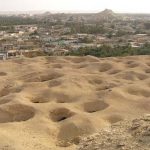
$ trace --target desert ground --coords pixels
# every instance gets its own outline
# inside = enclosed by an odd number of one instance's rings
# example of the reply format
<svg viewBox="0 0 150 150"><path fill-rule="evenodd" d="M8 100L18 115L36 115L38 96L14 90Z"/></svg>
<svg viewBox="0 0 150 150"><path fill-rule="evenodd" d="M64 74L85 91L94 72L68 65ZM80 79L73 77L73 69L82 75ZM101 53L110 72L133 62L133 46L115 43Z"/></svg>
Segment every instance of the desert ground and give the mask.
<svg viewBox="0 0 150 150"><path fill-rule="evenodd" d="M131 119L146 114L150 114L150 56L134 56L110 58L97 58L92 56L78 57L73 57L69 56L65 57L56 57L19 58L5 61L0 61L0 150L7 150L72 150L77 149L81 137L93 134L110 125L127 119Z"/></svg>

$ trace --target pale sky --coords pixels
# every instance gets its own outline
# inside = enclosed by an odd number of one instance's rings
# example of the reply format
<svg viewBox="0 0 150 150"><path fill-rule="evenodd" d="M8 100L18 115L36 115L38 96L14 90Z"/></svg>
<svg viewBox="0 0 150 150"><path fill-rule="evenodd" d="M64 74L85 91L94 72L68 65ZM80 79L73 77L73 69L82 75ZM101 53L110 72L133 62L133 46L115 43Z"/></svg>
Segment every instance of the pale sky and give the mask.
<svg viewBox="0 0 150 150"><path fill-rule="evenodd" d="M111 9L115 12L122 12L141 13L150 13L150 0L0 0L0 11L23 11L40 10L60 12L64 11L65 12L89 12L98 12L103 10L106 8Z"/></svg>

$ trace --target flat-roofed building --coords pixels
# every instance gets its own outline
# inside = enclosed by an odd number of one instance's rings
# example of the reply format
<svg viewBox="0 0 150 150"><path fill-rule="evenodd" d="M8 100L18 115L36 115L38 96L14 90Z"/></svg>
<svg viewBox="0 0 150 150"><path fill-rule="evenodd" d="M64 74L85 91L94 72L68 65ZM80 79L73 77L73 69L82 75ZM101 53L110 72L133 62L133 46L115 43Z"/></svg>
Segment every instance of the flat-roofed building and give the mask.
<svg viewBox="0 0 150 150"><path fill-rule="evenodd" d="M0 53L0 60L6 60L7 58L7 54L5 53Z"/></svg>

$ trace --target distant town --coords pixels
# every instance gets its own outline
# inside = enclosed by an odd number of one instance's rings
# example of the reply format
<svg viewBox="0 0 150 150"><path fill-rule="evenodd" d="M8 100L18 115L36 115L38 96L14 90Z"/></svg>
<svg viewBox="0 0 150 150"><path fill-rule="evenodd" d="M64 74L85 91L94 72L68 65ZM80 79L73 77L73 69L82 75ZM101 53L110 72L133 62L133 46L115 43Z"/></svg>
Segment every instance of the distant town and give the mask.
<svg viewBox="0 0 150 150"><path fill-rule="evenodd" d="M55 55L53 56L69 55L76 52L80 50L93 49L98 49L102 47L106 46L112 49L119 47L124 47L132 49L141 49L150 46L150 14L117 14L110 10L107 9L101 12L90 14L68 14L62 13L56 14L52 14L48 12L36 15L27 14L5 15L0 14L0 59L4 60L10 58L24 56L31 57L43 55Z"/></svg>

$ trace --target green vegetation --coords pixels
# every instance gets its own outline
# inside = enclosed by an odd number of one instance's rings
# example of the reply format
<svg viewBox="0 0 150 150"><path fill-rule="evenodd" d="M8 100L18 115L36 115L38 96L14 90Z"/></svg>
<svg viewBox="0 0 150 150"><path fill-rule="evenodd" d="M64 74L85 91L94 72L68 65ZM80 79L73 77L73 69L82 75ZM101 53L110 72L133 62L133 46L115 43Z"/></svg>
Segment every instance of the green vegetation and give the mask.
<svg viewBox="0 0 150 150"><path fill-rule="evenodd" d="M146 30L150 30L150 22L148 22L144 24Z"/></svg>
<svg viewBox="0 0 150 150"><path fill-rule="evenodd" d="M97 24L87 25L86 24L79 22L81 23L78 22L76 23L66 23L66 26L70 28L71 29L71 33L70 34L82 33L93 34L104 34L106 31L104 27L105 26L101 24Z"/></svg>
<svg viewBox="0 0 150 150"><path fill-rule="evenodd" d="M96 48L98 47L93 48L93 47L89 48L85 47L87 48L81 48L78 50L71 51L67 53L67 55L78 56L83 56L90 55L98 57L109 57L124 56L141 55L150 55L150 44L146 44L141 48L133 48L129 45L125 46L117 46L112 48L112 47L105 45L101 46L103 47Z"/></svg>
<svg viewBox="0 0 150 150"><path fill-rule="evenodd" d="M5 28L7 29L7 27L3 27L1 26L6 26L21 25L27 25L31 24L29 25L33 24L37 24L37 20L35 19L30 18L26 18L15 16L0 16L0 30L4 30L2 29Z"/></svg>

